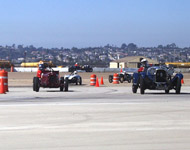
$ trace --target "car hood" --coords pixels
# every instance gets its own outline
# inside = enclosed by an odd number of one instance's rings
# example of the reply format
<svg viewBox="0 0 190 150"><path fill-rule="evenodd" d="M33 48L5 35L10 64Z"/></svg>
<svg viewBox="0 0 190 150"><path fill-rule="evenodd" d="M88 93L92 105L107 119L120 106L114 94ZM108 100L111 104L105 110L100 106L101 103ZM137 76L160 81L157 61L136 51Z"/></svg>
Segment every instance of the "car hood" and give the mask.
<svg viewBox="0 0 190 150"><path fill-rule="evenodd" d="M77 77L75 78L80 78L80 76L78 75L65 75L64 78L73 79L71 78Z"/></svg>

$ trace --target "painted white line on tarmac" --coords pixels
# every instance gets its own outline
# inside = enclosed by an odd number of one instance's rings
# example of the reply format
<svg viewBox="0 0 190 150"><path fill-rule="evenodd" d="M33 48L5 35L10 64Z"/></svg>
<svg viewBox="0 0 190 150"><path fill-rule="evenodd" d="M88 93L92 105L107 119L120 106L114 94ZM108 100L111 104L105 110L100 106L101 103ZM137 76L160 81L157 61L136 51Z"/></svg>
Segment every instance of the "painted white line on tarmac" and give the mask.
<svg viewBox="0 0 190 150"><path fill-rule="evenodd" d="M46 103L30 104L8 104L6 105L0 104L0 107L7 107L22 106L38 106L42 105L47 106L58 106L56 105L65 106L81 106L85 105L83 106L88 105L88 106L90 105L94 106L95 105L135 105L139 104L141 105L152 104L149 102L145 102L141 103L137 102L133 102L119 103L120 102L116 103L102 103L104 102L100 103L92 103L94 102L90 103L53 103L49 102L51 103Z"/></svg>
<svg viewBox="0 0 190 150"><path fill-rule="evenodd" d="M49 130L53 129L56 130L61 130L63 132L96 132L113 131L158 131L175 130L190 130L190 126L184 126L160 127L147 127L133 126L127 127L129 126L124 127L119 125L117 126L106 126L106 125L102 127L103 126L75 126L73 127L72 125L68 127L60 126L38 126L34 125L36 126L22 126L4 127L0 127L0 131L11 131L30 130Z"/></svg>

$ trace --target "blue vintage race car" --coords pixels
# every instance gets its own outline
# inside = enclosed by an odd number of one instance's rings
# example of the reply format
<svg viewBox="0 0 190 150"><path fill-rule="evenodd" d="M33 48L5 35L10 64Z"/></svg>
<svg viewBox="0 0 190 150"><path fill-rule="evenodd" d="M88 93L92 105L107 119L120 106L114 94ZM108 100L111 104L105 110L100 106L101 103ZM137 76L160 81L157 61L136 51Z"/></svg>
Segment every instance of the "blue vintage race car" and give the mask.
<svg viewBox="0 0 190 150"><path fill-rule="evenodd" d="M135 73L133 75L133 80L132 89L133 93L136 93L138 88L140 88L140 93L143 94L144 94L146 89L153 90L165 90L165 93L169 93L170 90L174 89L176 92L176 94L180 94L181 88L181 80L183 80L183 75L180 73L173 75L174 74L174 70L173 68L169 68L165 66L151 66L153 67L148 67L143 69L141 72Z"/></svg>

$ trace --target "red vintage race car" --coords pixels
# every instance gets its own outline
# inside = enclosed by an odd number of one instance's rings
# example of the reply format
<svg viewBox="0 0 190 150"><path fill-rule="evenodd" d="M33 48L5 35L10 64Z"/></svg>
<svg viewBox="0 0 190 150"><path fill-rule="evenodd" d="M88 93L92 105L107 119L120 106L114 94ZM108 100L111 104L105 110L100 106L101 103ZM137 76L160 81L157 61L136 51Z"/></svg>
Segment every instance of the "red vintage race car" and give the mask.
<svg viewBox="0 0 190 150"><path fill-rule="evenodd" d="M60 88L60 91L68 91L68 78L63 79L65 78L63 77L59 77L59 71L54 71L54 70L50 68L48 69L42 70L38 70L37 75L37 76L33 78L33 91L39 92L40 87L47 88Z"/></svg>

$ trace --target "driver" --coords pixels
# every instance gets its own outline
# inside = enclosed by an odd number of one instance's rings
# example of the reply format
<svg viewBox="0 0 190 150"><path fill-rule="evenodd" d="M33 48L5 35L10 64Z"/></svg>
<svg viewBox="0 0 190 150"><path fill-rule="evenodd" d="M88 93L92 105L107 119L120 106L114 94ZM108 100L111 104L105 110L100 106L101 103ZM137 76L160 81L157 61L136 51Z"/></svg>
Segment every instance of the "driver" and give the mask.
<svg viewBox="0 0 190 150"><path fill-rule="evenodd" d="M144 67L148 67L148 63L147 59L142 59L141 62L141 66Z"/></svg>
<svg viewBox="0 0 190 150"><path fill-rule="evenodd" d="M42 71L43 72L46 68L46 67L43 61L40 61L38 66L37 77L40 78L41 78Z"/></svg>
<svg viewBox="0 0 190 150"><path fill-rule="evenodd" d="M148 66L148 63L147 58L146 60L145 58L141 60L141 66L138 70L138 72L141 72L147 70Z"/></svg>
<svg viewBox="0 0 190 150"><path fill-rule="evenodd" d="M77 71L75 71L71 74L76 75L77 73Z"/></svg>

